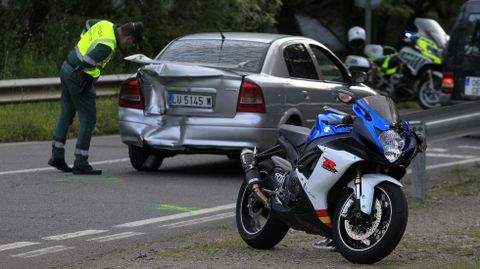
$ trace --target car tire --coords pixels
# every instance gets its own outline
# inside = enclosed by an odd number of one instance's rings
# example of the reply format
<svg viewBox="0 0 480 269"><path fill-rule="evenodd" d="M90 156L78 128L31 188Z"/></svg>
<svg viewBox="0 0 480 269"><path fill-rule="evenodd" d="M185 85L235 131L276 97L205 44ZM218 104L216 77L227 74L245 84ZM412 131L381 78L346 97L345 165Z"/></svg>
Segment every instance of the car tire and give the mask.
<svg viewBox="0 0 480 269"><path fill-rule="evenodd" d="M285 122L285 124L298 126L302 126L301 120L298 118L292 118L294 117L290 118Z"/></svg>
<svg viewBox="0 0 480 269"><path fill-rule="evenodd" d="M229 158L227 159L234 160L240 160L240 153L232 153L225 155Z"/></svg>
<svg viewBox="0 0 480 269"><path fill-rule="evenodd" d="M138 171L155 171L159 168L163 161L164 157L158 154L152 155L152 151L147 148L130 145L128 146L129 158L131 163L134 168ZM149 157L155 159L148 161L147 165L146 162Z"/></svg>

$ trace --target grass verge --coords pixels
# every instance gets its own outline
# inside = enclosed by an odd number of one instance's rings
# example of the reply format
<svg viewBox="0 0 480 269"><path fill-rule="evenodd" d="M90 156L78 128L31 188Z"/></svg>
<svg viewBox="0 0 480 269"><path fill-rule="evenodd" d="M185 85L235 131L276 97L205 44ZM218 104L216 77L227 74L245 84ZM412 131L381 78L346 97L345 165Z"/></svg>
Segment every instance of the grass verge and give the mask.
<svg viewBox="0 0 480 269"><path fill-rule="evenodd" d="M36 141L43 140L48 140L52 139L53 132L58 117L60 106L60 100L43 102L33 103L25 103L0 105L0 131L0 142ZM94 131L94 135L105 135L118 133L117 97L99 97L97 100L97 123ZM75 138L79 127L78 117L76 117L69 131L68 138Z"/></svg>

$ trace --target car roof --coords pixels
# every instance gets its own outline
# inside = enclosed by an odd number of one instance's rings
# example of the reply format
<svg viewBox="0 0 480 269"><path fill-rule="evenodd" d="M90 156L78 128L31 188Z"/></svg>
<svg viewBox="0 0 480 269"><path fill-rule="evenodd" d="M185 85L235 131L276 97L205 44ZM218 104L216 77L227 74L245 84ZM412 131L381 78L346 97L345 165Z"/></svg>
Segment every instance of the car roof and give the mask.
<svg viewBox="0 0 480 269"><path fill-rule="evenodd" d="M223 32L222 34L225 36L226 40L238 40L258 42L265 43L271 43L279 39L286 38L296 39L300 38L305 39L305 37L286 35L281 34L265 33L238 32ZM207 39L211 39L213 40L218 39L222 39L220 32L215 32L211 33L199 33L182 36L176 40L186 40Z"/></svg>

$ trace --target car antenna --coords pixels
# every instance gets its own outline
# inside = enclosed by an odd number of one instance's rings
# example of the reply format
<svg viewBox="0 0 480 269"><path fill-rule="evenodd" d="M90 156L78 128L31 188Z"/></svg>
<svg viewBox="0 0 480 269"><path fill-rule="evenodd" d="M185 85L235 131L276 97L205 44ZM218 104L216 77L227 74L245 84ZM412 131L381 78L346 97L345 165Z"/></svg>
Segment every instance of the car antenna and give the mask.
<svg viewBox="0 0 480 269"><path fill-rule="evenodd" d="M221 30L219 30L220 34L220 35L222 39L220 50L220 51L218 59L218 63L220 63L221 55L223 50L223 46L226 38L224 34L223 34Z"/></svg>

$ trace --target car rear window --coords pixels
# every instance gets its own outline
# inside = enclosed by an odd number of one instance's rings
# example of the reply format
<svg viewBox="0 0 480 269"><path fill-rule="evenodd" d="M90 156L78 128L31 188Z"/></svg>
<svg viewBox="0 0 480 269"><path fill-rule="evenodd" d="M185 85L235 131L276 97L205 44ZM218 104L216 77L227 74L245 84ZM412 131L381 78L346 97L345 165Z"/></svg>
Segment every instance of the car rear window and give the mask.
<svg viewBox="0 0 480 269"><path fill-rule="evenodd" d="M189 63L202 66L217 67L253 73L259 73L263 64L264 59L270 44L250 41L228 40L223 41L221 40L178 40L169 45L163 53L158 56L156 60L183 63Z"/></svg>
<svg viewBox="0 0 480 269"><path fill-rule="evenodd" d="M470 14L468 18L468 23L466 26L465 44L464 48L465 52L465 55L472 56L480 56L480 14Z"/></svg>

